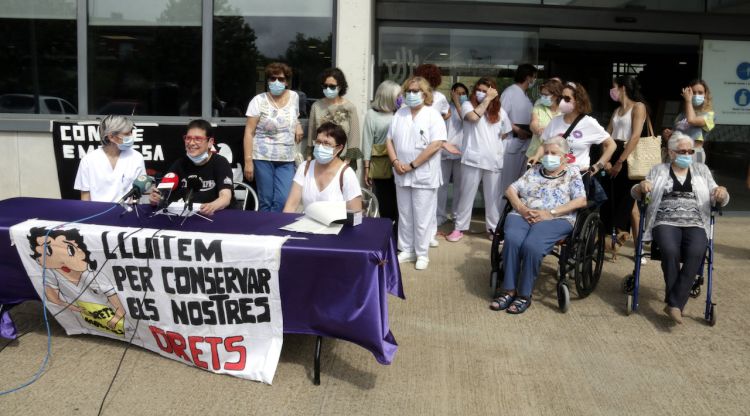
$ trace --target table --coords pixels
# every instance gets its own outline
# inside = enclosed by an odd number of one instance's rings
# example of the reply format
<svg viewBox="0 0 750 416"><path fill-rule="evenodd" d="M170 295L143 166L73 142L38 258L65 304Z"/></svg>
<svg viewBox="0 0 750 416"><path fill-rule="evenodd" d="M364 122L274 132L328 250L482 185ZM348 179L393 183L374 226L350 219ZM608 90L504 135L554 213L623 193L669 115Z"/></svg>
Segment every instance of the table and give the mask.
<svg viewBox="0 0 750 416"><path fill-rule="evenodd" d="M370 351L380 364L390 364L398 347L389 327L388 316L388 293L405 299L390 221L386 219L366 218L360 226L344 227L339 235L322 235L294 234L307 239L290 239L282 246L279 279L283 316L284 333L318 335L315 356L315 382L319 381L319 364L321 337L330 337L352 342ZM14 247L10 245L9 227L31 218L60 221L75 221L107 210L112 204L73 200L63 200L19 197L0 201L0 306L5 315L9 306L29 300L39 300ZM188 218L182 227L162 215L147 219L151 211L149 206L142 206L140 219L133 212L122 215L123 209L118 207L103 215L85 222L93 224L216 233L272 235L281 236L290 234L278 228L293 221L299 214L290 214L224 210L215 214L210 222L197 217Z"/></svg>

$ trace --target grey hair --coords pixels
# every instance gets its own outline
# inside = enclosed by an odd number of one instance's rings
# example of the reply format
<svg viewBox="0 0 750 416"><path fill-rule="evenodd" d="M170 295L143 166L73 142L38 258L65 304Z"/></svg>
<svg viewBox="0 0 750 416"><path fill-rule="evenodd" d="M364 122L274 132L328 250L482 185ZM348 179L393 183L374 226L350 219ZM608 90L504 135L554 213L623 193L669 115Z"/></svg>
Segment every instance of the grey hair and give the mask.
<svg viewBox="0 0 750 416"><path fill-rule="evenodd" d="M377 111L387 113L392 113L397 110L395 102L401 91L400 85L390 80L384 80L378 87L375 93L375 95L371 103L371 108Z"/></svg>
<svg viewBox="0 0 750 416"><path fill-rule="evenodd" d="M135 124L127 117L120 115L107 115L101 122L99 132L101 141L104 146L110 143L108 136L111 134L118 134L124 132L131 131Z"/></svg>
<svg viewBox="0 0 750 416"><path fill-rule="evenodd" d="M670 137L667 144L669 150L677 150L678 144L682 141L689 141L693 145L693 139L689 136L683 133L678 131L674 131Z"/></svg>
<svg viewBox="0 0 750 416"><path fill-rule="evenodd" d="M569 145L566 139L561 136L554 136L543 143L543 146L552 145L556 145L559 147L563 154L565 154L569 153L570 149L569 150Z"/></svg>

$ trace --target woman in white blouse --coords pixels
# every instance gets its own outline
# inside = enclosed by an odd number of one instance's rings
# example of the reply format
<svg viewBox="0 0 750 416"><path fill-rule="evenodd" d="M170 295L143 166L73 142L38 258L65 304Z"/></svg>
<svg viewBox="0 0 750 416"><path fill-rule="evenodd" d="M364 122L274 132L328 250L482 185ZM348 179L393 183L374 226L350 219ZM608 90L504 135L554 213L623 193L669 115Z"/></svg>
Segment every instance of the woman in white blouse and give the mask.
<svg viewBox="0 0 750 416"><path fill-rule="evenodd" d="M439 112L431 106L433 102L432 90L427 80L421 77L411 77L403 84L402 89L406 106L398 110L394 116L386 140L386 144L395 175L397 202L399 214L398 233L399 262L416 261L415 269L420 270L426 269L429 263L428 248L435 231L435 219L437 203L437 190L442 181L440 156L438 152L446 140L447 135L445 123Z"/></svg>
<svg viewBox="0 0 750 416"><path fill-rule="evenodd" d="M313 150L315 159L302 164L298 168L293 180L292 187L282 212L290 213L297 212L301 202L303 206L320 201L346 201L347 210L354 211L361 211L362 207L361 189L356 175L350 167L339 157L347 142L347 137L342 127L331 122L325 122L318 128Z"/></svg>

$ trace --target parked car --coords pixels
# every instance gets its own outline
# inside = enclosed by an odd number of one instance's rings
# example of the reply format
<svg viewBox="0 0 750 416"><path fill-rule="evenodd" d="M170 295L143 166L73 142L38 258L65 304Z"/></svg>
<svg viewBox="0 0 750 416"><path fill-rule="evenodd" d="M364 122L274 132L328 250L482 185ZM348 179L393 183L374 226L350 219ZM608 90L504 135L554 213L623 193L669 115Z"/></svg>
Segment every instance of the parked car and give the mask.
<svg viewBox="0 0 750 416"><path fill-rule="evenodd" d="M5 113L26 113L33 114L37 113L35 102L35 96L31 94L12 93L0 95L0 112ZM78 109L65 99L59 97L39 95L39 114L78 114Z"/></svg>

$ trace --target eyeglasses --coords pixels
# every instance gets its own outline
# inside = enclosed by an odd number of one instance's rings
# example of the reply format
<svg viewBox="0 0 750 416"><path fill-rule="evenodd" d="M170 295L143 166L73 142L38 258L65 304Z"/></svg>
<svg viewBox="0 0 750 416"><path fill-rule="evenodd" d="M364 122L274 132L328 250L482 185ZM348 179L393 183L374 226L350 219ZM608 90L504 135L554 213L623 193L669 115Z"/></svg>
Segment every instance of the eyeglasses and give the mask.
<svg viewBox="0 0 750 416"><path fill-rule="evenodd" d="M192 136L184 135L183 138L186 144L187 143L194 142L199 144L205 142L210 139L210 137L202 136Z"/></svg>
<svg viewBox="0 0 750 416"><path fill-rule="evenodd" d="M417 89L409 89L405 91L408 93L421 93L421 90Z"/></svg>
<svg viewBox="0 0 750 416"><path fill-rule="evenodd" d="M286 78L282 76L280 77L275 76L271 76L267 79L271 82L276 82L274 81L285 82L286 80Z"/></svg>
<svg viewBox="0 0 750 416"><path fill-rule="evenodd" d="M332 84L322 84L323 89L336 90L338 87L338 85Z"/></svg>
<svg viewBox="0 0 750 416"><path fill-rule="evenodd" d="M570 102L573 98L573 97L563 95L563 96L559 97L562 98L560 99L566 102Z"/></svg>
<svg viewBox="0 0 750 416"><path fill-rule="evenodd" d="M681 150L673 150L676 154L683 155L692 155L696 152L695 151L694 149L685 149Z"/></svg>
<svg viewBox="0 0 750 416"><path fill-rule="evenodd" d="M330 143L317 140L313 141L314 145L318 145L330 148L334 148L337 146L334 142L333 144Z"/></svg>

